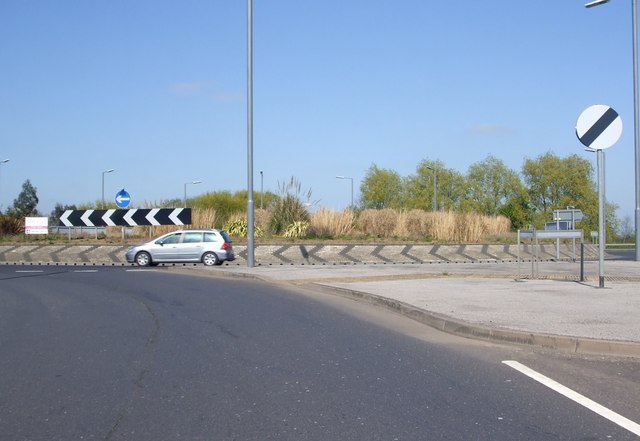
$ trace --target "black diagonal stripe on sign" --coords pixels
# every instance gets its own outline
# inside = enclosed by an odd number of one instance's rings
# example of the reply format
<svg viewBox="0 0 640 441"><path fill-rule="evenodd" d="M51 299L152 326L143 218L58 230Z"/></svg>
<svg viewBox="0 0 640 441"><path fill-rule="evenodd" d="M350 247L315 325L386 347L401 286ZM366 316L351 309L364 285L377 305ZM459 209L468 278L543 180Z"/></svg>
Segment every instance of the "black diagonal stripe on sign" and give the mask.
<svg viewBox="0 0 640 441"><path fill-rule="evenodd" d="M152 210L148 209L136 209L132 216L131 217L135 224L140 225L151 225L150 221L146 219L146 217L149 213Z"/></svg>
<svg viewBox="0 0 640 441"><path fill-rule="evenodd" d="M618 117L618 113L613 109L609 108L596 122L579 140L586 146L590 146L611 124Z"/></svg>
<svg viewBox="0 0 640 441"><path fill-rule="evenodd" d="M111 214L110 219L115 225L120 226L128 226L127 222L124 221L124 217L128 211L129 210L116 210Z"/></svg>
<svg viewBox="0 0 640 441"><path fill-rule="evenodd" d="M106 210L94 210L89 217L89 220L96 226L105 226L107 225L105 221L102 218L106 212Z"/></svg>

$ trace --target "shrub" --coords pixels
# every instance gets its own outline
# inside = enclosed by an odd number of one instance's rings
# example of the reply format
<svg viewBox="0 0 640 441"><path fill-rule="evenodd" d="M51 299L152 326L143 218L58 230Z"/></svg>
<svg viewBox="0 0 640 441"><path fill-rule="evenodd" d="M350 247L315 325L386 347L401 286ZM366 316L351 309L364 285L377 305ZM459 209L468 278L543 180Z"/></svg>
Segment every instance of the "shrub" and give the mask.
<svg viewBox="0 0 640 441"><path fill-rule="evenodd" d="M24 232L24 222L17 218L0 214L0 235L18 235Z"/></svg>
<svg viewBox="0 0 640 441"><path fill-rule="evenodd" d="M291 224L287 226L283 234L283 237L296 239L297 238L301 238L305 236L309 227L309 222L303 221L296 221Z"/></svg>
<svg viewBox="0 0 640 441"><path fill-rule="evenodd" d="M225 230L231 235L237 237L246 238L248 234L248 223L246 218L242 217L238 217L236 213L235 217L231 215L231 218L223 228ZM262 237L263 234L261 229L254 224L254 237Z"/></svg>
<svg viewBox="0 0 640 441"><path fill-rule="evenodd" d="M300 193L301 189L301 185L293 176L287 184L283 184L280 188L281 198L273 205L269 222L269 231L276 235L282 234L291 225L297 222L304 222L309 223L310 217L302 201ZM306 195L308 201L311 195L310 189Z"/></svg>

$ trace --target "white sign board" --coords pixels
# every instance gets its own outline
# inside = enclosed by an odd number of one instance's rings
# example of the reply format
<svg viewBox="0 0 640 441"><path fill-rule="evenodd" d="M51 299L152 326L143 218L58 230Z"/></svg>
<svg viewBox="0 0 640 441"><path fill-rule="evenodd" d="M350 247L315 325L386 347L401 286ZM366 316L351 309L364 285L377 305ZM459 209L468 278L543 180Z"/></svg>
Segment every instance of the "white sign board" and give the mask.
<svg viewBox="0 0 640 441"><path fill-rule="evenodd" d="M25 234L48 234L48 217L25 217Z"/></svg>

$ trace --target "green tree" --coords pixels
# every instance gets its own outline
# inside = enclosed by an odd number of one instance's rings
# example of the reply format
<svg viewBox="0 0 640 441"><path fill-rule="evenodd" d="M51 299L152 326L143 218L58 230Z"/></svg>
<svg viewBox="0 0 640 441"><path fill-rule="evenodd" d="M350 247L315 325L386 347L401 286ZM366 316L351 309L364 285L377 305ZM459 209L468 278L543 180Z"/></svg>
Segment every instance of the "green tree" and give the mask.
<svg viewBox="0 0 640 441"><path fill-rule="evenodd" d="M31 216L38 216L38 213L36 209L39 200L37 196L37 188L32 185L28 178L22 185L22 190L16 199L14 199L13 204L7 211L7 215L18 219Z"/></svg>
<svg viewBox="0 0 640 441"><path fill-rule="evenodd" d="M68 210L77 210L77 207L74 205L63 205L57 202L49 217L49 221L50 225L55 226L61 226L63 225L60 219L63 213Z"/></svg>
<svg viewBox="0 0 640 441"><path fill-rule="evenodd" d="M400 175L395 171L378 168L374 163L369 168L360 186L361 200L361 204L363 208L381 209L386 208L401 208L403 204L403 181Z"/></svg>
<svg viewBox="0 0 640 441"><path fill-rule="evenodd" d="M507 167L502 161L491 155L489 155L485 160L471 165L468 170L466 177L466 195L464 203L471 211L494 216L500 214L510 200L512 201L522 192L523 186L518 174Z"/></svg>
<svg viewBox="0 0 640 441"><path fill-rule="evenodd" d="M404 180L403 208L411 209L415 208L429 211L433 209L434 197L438 210L456 210L460 208L465 186L464 176L455 170L447 169L441 161L431 161L425 159L420 162L416 169L416 174L408 177ZM434 178L436 182L435 194L434 191Z"/></svg>
<svg viewBox="0 0 640 441"><path fill-rule="evenodd" d="M586 217L583 222L593 228L594 220L597 229L597 193L595 184L593 167L590 162L574 154L563 159L549 152L534 160L526 159L523 166L522 173L525 185L528 189L534 224L539 228L545 223L552 220L553 210L564 209L568 206L574 206L582 210Z"/></svg>

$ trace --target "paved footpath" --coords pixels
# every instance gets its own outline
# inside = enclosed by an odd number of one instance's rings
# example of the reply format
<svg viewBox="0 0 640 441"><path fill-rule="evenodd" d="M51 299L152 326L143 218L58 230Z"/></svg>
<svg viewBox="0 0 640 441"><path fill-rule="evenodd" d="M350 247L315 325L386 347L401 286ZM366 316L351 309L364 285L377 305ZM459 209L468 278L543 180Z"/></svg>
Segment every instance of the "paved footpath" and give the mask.
<svg viewBox="0 0 640 441"><path fill-rule="evenodd" d="M231 275L256 278L268 281L319 286L332 292L383 305L420 321L448 332L469 337L543 346L577 353L640 357L640 261L605 261L605 288L599 288L599 262L585 262L584 281L580 281L580 264L572 262L541 262L533 266L529 263L391 264L362 265L283 265L248 267L233 265L208 269Z"/></svg>

